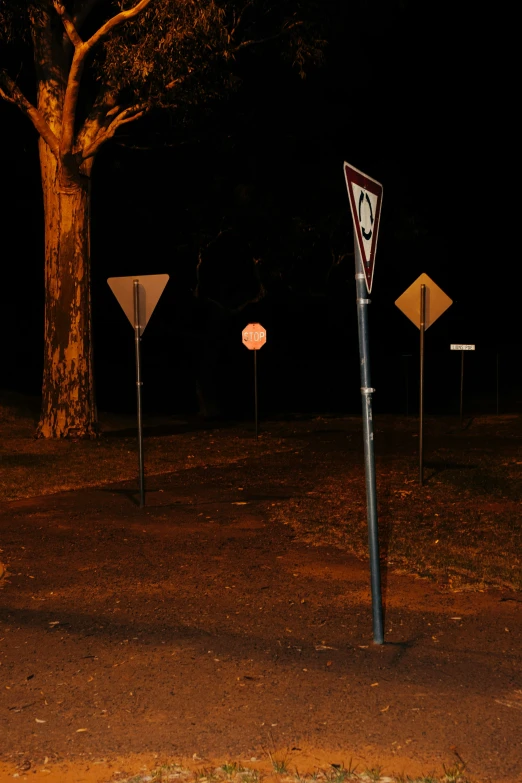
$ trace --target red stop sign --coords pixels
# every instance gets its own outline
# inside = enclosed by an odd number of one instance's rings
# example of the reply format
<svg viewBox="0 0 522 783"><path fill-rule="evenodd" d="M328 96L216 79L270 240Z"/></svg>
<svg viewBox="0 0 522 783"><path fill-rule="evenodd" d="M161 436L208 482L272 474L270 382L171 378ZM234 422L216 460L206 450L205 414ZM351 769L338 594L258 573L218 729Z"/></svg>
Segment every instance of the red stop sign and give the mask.
<svg viewBox="0 0 522 783"><path fill-rule="evenodd" d="M258 323L251 323L242 331L242 343L250 350L259 350L266 342L266 330Z"/></svg>

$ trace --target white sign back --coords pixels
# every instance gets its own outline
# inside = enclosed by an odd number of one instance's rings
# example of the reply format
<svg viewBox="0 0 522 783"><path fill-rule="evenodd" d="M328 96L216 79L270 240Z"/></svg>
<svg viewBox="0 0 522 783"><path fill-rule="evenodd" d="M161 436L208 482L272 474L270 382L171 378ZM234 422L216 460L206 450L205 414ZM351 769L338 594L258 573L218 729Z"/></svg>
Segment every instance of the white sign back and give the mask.
<svg viewBox="0 0 522 783"><path fill-rule="evenodd" d="M109 278L107 282L116 297L132 326L136 327L134 315L134 281L138 282L139 317L140 323L138 329L141 337L169 279L168 273L159 275L140 275Z"/></svg>

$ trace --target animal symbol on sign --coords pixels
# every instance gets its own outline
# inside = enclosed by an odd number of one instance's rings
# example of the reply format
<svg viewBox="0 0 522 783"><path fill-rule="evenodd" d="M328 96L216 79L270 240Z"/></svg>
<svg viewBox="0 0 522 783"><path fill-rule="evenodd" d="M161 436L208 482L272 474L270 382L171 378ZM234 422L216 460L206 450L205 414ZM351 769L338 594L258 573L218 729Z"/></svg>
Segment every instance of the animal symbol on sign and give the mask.
<svg viewBox="0 0 522 783"><path fill-rule="evenodd" d="M358 213L359 215L359 221L361 228L362 234L365 240L369 240L371 238L373 230L373 221L374 223L373 211L371 202L367 192L361 191L359 199ZM370 227L368 231L366 231L363 225L363 207L366 200L369 208L369 213ZM368 211L366 208L364 211L364 217L366 217Z"/></svg>

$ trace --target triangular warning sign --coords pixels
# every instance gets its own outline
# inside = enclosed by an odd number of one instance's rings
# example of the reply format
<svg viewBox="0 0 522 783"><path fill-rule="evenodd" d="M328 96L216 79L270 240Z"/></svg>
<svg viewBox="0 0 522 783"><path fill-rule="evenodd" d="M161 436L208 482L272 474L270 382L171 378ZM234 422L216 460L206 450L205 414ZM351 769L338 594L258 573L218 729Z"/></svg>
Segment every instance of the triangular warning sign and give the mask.
<svg viewBox="0 0 522 783"><path fill-rule="evenodd" d="M169 279L168 273L158 275L149 275L118 277L110 278L106 280L134 329L139 324L139 334L142 335L149 320L158 302ZM135 300L135 282L138 290L137 304ZM136 317L136 303L138 312Z"/></svg>
<svg viewBox="0 0 522 783"><path fill-rule="evenodd" d="M367 291L371 293L380 218L383 188L382 184L345 162L344 171L350 205L354 226L355 235L361 257L366 280Z"/></svg>

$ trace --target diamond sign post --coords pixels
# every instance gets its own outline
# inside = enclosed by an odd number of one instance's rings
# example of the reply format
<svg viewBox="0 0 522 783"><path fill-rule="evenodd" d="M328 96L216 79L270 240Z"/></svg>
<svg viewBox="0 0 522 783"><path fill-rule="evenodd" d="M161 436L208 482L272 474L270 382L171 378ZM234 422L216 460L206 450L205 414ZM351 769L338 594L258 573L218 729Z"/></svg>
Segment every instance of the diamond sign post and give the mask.
<svg viewBox="0 0 522 783"><path fill-rule="evenodd" d="M142 411L141 349L140 349L141 337L169 279L169 274L156 275L133 276L114 278L109 278L107 282L113 292L134 329L135 335L136 377L137 401L138 446L139 470L140 508L145 505Z"/></svg>
<svg viewBox="0 0 522 783"><path fill-rule="evenodd" d="M424 344L425 330L437 320L449 307L453 302L434 282L427 274L423 273L412 284L394 303L420 330L420 380L419 387L420 391L419 402L419 484L423 486L424 476L424 445L423 441L424 423Z"/></svg>
<svg viewBox="0 0 522 783"><path fill-rule="evenodd" d="M242 341L246 348L254 352L254 397L255 419L255 427L256 441L258 438L258 394L257 371L257 351L263 347L266 343L266 330L258 323L252 323L247 325L242 333Z"/></svg>
<svg viewBox="0 0 522 783"><path fill-rule="evenodd" d="M367 175L345 162L343 166L354 228L355 271L357 303L363 426L368 528L369 542L373 629L374 643L383 644L384 638L378 532L377 503L372 405L372 394L374 390L371 386L370 376L369 335L367 306L371 300L366 296L372 289L383 189L381 184Z"/></svg>

